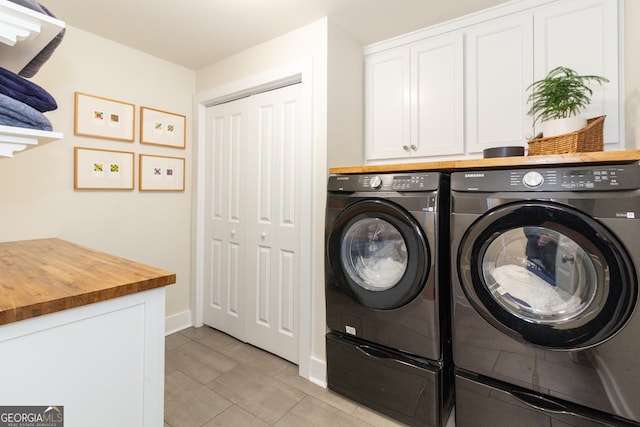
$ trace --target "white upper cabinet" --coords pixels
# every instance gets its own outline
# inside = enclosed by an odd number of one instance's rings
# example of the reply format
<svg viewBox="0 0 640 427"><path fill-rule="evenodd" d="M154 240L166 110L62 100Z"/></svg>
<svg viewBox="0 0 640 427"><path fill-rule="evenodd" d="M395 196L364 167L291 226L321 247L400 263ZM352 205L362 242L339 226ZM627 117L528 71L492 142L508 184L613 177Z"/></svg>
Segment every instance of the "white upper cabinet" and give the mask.
<svg viewBox="0 0 640 427"><path fill-rule="evenodd" d="M522 14L494 19L486 23L474 26L465 31L466 43L466 106L467 152L472 153L481 153L483 149L500 146L522 145L526 136L532 137L531 119L527 114L526 91L533 79L533 20L531 14Z"/></svg>
<svg viewBox="0 0 640 427"><path fill-rule="evenodd" d="M370 160L419 158L432 155L464 154L463 123L464 106L462 81L463 73L463 35L447 36L430 38L411 45L380 52L366 57L366 79L367 85L366 110L366 158Z"/></svg>
<svg viewBox="0 0 640 427"><path fill-rule="evenodd" d="M552 69L558 66L567 66L582 75L597 75L605 77L610 81L602 86L592 86L593 94L591 104L580 115L589 118L606 114L604 133L605 149L624 149L621 137L624 133L621 122L619 92L619 57L618 2L614 0L570 0L560 2L535 11L534 15L535 53L535 80L541 79Z"/></svg>
<svg viewBox="0 0 640 427"><path fill-rule="evenodd" d="M572 68L581 74L601 75L611 80L602 88L596 85L591 106L582 114L588 118L606 114L605 129L605 149L624 149L619 83L620 55L619 0L517 0L453 21L406 35L365 48L366 67L365 160L374 163L404 159L419 161L431 157L446 159L481 156L484 149L498 146L523 145L536 134L532 117L528 116L529 87L533 81L544 78L549 70L560 65Z"/></svg>
<svg viewBox="0 0 640 427"><path fill-rule="evenodd" d="M431 38L417 43L411 49L411 69L412 95L411 112L411 156L430 156L464 154L464 131L463 122L464 118L463 63L463 38L461 34Z"/></svg>
<svg viewBox="0 0 640 427"><path fill-rule="evenodd" d="M411 56L409 47L405 47L383 52L366 57L365 71L366 75L365 136L365 148L368 159L398 158L410 156L411 137L410 132L410 107L411 101L410 60Z"/></svg>

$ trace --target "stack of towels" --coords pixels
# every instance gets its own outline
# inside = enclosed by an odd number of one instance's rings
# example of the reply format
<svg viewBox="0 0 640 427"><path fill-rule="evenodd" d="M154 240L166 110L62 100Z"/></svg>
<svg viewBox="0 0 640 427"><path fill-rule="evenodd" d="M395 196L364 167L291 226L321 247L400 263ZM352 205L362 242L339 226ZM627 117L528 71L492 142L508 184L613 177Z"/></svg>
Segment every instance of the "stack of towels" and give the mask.
<svg viewBox="0 0 640 427"><path fill-rule="evenodd" d="M55 99L45 90L36 84L26 79L32 77L49 58L62 40L64 33L64 28L38 55L17 74L0 67L0 125L28 128L40 130L51 131L52 126L49 120L44 116L44 112L55 110L57 106ZM49 10L33 0L9 0L15 3L36 11L53 17Z"/></svg>

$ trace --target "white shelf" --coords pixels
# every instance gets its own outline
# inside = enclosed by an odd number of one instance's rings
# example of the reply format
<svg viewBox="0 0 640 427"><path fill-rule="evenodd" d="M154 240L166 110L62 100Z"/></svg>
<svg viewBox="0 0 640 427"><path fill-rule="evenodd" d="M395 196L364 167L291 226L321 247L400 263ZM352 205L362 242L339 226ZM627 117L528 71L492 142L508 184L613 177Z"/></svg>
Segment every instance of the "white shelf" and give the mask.
<svg viewBox="0 0 640 427"><path fill-rule="evenodd" d="M17 73L25 67L65 26L64 22L49 16L24 7L7 0L0 0L0 66L13 72ZM0 157L13 157L13 153L64 138L62 133L0 125Z"/></svg>
<svg viewBox="0 0 640 427"><path fill-rule="evenodd" d="M14 152L19 152L63 138L63 134L58 132L53 132L24 128L5 126L0 125L0 157L13 157Z"/></svg>
<svg viewBox="0 0 640 427"><path fill-rule="evenodd" d="M49 16L24 7L6 0L0 0L0 65L4 68L17 73L25 67L65 26L64 22Z"/></svg>

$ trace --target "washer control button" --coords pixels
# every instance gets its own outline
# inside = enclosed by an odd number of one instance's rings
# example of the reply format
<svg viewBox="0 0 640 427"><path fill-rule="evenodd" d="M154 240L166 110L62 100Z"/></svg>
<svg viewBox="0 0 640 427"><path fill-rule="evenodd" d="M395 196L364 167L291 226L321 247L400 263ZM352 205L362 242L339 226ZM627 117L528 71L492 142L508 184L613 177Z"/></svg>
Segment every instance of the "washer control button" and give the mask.
<svg viewBox="0 0 640 427"><path fill-rule="evenodd" d="M382 185L382 179L378 176L372 176L370 180L370 187L375 189L379 189Z"/></svg>
<svg viewBox="0 0 640 427"><path fill-rule="evenodd" d="M535 171L530 171L532 172L527 172L524 176L522 180L523 183L526 187L533 188L539 187L544 181L543 175Z"/></svg>

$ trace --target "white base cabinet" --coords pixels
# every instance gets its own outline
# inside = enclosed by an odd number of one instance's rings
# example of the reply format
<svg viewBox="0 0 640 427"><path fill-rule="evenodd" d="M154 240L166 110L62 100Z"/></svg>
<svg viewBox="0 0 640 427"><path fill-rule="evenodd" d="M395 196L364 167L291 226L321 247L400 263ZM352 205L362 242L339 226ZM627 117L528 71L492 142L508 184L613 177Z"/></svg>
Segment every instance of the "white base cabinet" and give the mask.
<svg viewBox="0 0 640 427"><path fill-rule="evenodd" d="M163 425L164 413L164 326L165 288L146 291L0 326L0 376L2 383L0 390L0 402L6 406L63 406L65 427L114 427L158 427Z"/></svg>

